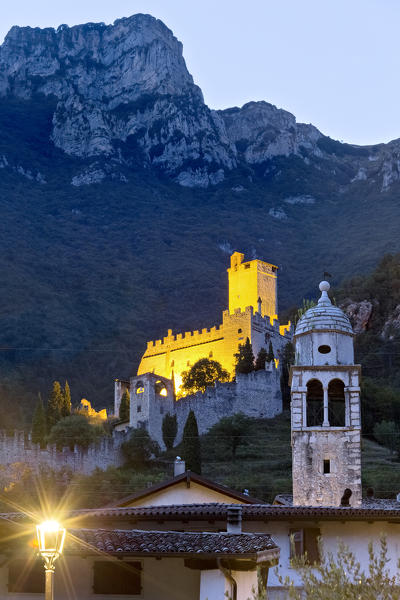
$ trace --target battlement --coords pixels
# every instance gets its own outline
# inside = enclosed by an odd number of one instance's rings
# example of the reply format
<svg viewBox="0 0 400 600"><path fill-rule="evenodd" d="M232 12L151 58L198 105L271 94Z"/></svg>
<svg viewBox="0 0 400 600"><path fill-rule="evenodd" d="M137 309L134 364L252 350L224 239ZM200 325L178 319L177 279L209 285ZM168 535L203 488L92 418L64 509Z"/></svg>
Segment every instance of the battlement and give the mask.
<svg viewBox="0 0 400 600"><path fill-rule="evenodd" d="M153 352L162 352L196 344L214 341L222 336L222 325L218 325L210 328L204 328L201 330L188 331L183 333L172 334L172 330L168 330L168 334L162 339L147 342L147 347L145 356Z"/></svg>

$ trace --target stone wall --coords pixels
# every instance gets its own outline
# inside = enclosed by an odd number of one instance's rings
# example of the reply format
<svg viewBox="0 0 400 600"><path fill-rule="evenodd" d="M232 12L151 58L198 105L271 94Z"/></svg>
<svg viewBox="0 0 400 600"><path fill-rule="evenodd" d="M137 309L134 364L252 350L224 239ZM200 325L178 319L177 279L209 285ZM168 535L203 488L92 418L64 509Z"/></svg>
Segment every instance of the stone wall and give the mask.
<svg viewBox="0 0 400 600"><path fill-rule="evenodd" d="M23 431L15 431L12 436L8 435L4 431L0 431L0 464L4 473L15 463L23 463L36 472L43 467L48 467L56 471L65 468L75 472L90 474L97 468L105 469L109 466L121 466L123 462L120 447L125 438L125 434L117 432L110 438L103 438L99 443L91 445L87 450L83 450L76 446L72 452L68 447L59 452L53 444L41 449L39 444L33 444Z"/></svg>
<svg viewBox="0 0 400 600"><path fill-rule="evenodd" d="M271 363L270 370L262 371L256 371L246 375L238 373L236 382L222 383L218 382L204 393L199 392L176 401L158 396L153 396L149 410L150 417L146 424L150 436L157 441L163 447L161 426L164 415L168 412L177 416L178 428L176 443L181 442L184 426L190 410L194 411L197 421L200 434L206 433L210 427L226 416L231 416L237 413L242 413L250 417L261 418L272 418L282 412L282 398L280 388L280 370ZM134 400L131 396L131 411L135 410Z"/></svg>

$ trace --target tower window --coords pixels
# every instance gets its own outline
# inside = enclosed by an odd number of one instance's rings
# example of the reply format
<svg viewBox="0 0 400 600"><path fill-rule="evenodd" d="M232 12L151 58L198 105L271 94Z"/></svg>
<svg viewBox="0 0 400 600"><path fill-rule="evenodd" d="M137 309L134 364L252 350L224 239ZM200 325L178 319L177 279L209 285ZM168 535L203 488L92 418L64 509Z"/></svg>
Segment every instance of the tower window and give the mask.
<svg viewBox="0 0 400 600"><path fill-rule="evenodd" d="M322 354L327 354L331 352L331 347L328 345L322 345L318 347L318 352Z"/></svg>
<svg viewBox="0 0 400 600"><path fill-rule="evenodd" d="M209 358L212 358L213 357L213 353L211 350L209 353Z"/></svg>
<svg viewBox="0 0 400 600"><path fill-rule="evenodd" d="M344 383L338 379L334 379L329 383L328 390L329 422L331 426L338 427L345 427L345 406Z"/></svg>
<svg viewBox="0 0 400 600"><path fill-rule="evenodd" d="M242 329L240 327L238 330L238 334L241 334L242 333Z"/></svg>
<svg viewBox="0 0 400 600"><path fill-rule="evenodd" d="M144 385L142 381L138 381L136 385L136 394L139 394L144 393Z"/></svg>
<svg viewBox="0 0 400 600"><path fill-rule="evenodd" d="M141 411L141 405L138 405L137 408L137 412L140 413Z"/></svg>
<svg viewBox="0 0 400 600"><path fill-rule="evenodd" d="M250 264L248 263L244 265L245 267L245 269L249 269L250 268Z"/></svg>
<svg viewBox="0 0 400 600"><path fill-rule="evenodd" d="M329 459L325 459L323 462L323 473L325 474L329 474L331 472L330 469L330 461Z"/></svg>
<svg viewBox="0 0 400 600"><path fill-rule="evenodd" d="M306 411L307 427L317 427L322 425L323 421L323 388L322 384L319 380L313 379L307 383L307 404Z"/></svg>

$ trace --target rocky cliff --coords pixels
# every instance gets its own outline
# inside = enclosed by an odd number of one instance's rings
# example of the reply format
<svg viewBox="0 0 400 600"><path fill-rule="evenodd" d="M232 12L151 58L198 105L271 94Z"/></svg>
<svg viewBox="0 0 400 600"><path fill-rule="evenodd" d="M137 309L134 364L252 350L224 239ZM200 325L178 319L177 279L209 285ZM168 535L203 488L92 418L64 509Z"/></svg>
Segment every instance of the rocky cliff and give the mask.
<svg viewBox="0 0 400 600"><path fill-rule="evenodd" d="M250 102L241 108L213 111L205 105L201 91L188 71L182 53L182 45L162 22L149 15L138 14L129 18L119 19L112 25L90 23L73 27L62 25L56 30L13 26L0 49L0 97L12 97L39 102L42 95L54 100L49 141L69 155L82 160L70 179L74 186L102 182L106 177L125 182L131 172L139 167L153 168L166 174L183 186L202 187L219 183L231 172L241 166L261 167L260 173L268 175L272 173L270 162L277 157L297 156L307 165L332 171L336 168L346 172L345 185L368 179L378 179L382 191L387 190L400 176L397 144L365 149L333 142L311 125L297 123L293 115L265 102Z"/></svg>

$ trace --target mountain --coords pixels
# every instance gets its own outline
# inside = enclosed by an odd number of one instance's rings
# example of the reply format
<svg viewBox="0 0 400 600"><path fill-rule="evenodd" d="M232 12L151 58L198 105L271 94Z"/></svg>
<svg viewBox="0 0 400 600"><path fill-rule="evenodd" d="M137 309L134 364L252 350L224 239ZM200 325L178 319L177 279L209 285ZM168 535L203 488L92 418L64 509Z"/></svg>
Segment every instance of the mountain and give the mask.
<svg viewBox="0 0 400 600"><path fill-rule="evenodd" d="M29 420L32 402L39 391L45 396L53 379L69 379L75 403L84 395L96 405L112 404L113 378L132 374L148 340L163 337L169 327L184 332L218 323L227 301L225 272L231 251L237 249L275 263L280 267L280 300L282 309L314 294L325 269L340 283L343 277L370 270L385 252L399 250L400 141L366 147L340 143L322 134L313 125L297 123L293 115L266 102L250 102L242 107L218 111L209 109L185 64L180 43L162 22L148 15L135 15L108 25L91 23L70 28L62 24L57 30L13 26L0 49L0 349L0 400L4 423Z"/></svg>

